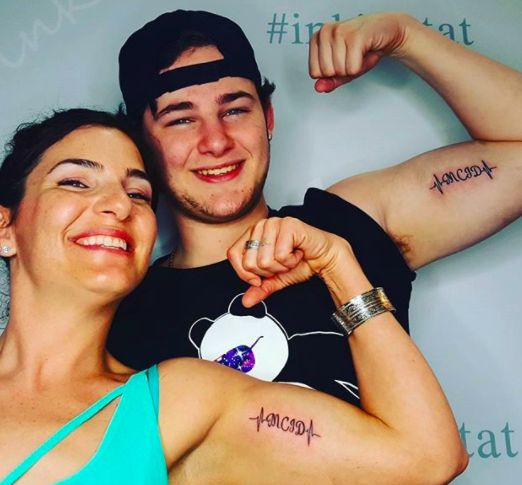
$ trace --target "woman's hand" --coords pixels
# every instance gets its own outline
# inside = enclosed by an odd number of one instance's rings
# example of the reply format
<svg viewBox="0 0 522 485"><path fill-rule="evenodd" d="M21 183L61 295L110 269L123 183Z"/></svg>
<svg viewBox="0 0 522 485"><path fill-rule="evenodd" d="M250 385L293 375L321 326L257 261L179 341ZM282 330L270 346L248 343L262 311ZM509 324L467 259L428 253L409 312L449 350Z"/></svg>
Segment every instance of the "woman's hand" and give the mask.
<svg viewBox="0 0 522 485"><path fill-rule="evenodd" d="M248 307L255 305L271 294L285 287L305 281L316 275L322 278L330 290L337 304L344 303L347 299L371 288L358 263L348 242L339 236L313 227L292 217L280 218L275 217L262 220L244 233L228 251L228 258L240 278L251 285L243 297L243 304ZM246 248L247 241L258 241L258 248Z"/></svg>

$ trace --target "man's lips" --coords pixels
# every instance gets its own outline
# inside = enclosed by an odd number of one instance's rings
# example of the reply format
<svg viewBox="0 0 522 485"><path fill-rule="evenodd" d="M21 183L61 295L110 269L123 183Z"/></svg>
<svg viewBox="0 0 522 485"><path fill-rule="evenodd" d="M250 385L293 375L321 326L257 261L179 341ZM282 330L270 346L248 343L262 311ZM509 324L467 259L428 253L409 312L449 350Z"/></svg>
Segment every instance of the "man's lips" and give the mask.
<svg viewBox="0 0 522 485"><path fill-rule="evenodd" d="M79 245L88 249L98 249L113 250L119 252L130 253L134 248L134 243L130 235L124 231L112 229L101 229L97 230L92 230L84 232L71 238L74 243Z"/></svg>
<svg viewBox="0 0 522 485"><path fill-rule="evenodd" d="M209 182L219 182L228 181L238 176L242 169L244 164L244 160L240 160L231 162L211 167L200 168L192 172L200 179Z"/></svg>

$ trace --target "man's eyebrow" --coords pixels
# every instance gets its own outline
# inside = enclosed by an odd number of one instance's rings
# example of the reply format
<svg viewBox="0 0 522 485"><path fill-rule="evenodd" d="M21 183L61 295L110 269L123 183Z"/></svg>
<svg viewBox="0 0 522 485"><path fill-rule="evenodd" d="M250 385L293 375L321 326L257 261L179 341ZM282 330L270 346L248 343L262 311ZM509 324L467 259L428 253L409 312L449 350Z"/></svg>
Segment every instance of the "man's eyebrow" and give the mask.
<svg viewBox="0 0 522 485"><path fill-rule="evenodd" d="M240 98L247 98L253 101L255 100L254 96L251 94L247 92L241 90L236 92L221 94L217 99L218 104L224 104L232 102Z"/></svg>
<svg viewBox="0 0 522 485"><path fill-rule="evenodd" d="M151 182L149 176L143 170L137 169L127 169L127 177L133 177L145 180L150 183Z"/></svg>
<svg viewBox="0 0 522 485"><path fill-rule="evenodd" d="M85 159L68 158L70 159L65 159L59 162L52 167L48 172L49 175L53 171L58 167L65 164L71 164L97 170L103 170L103 165L97 162Z"/></svg>
<svg viewBox="0 0 522 485"><path fill-rule="evenodd" d="M162 116L167 114L171 112L194 109L193 108L194 106L192 102L187 101L183 101L183 102L176 103L172 103L168 105L157 113L155 118L158 119Z"/></svg>

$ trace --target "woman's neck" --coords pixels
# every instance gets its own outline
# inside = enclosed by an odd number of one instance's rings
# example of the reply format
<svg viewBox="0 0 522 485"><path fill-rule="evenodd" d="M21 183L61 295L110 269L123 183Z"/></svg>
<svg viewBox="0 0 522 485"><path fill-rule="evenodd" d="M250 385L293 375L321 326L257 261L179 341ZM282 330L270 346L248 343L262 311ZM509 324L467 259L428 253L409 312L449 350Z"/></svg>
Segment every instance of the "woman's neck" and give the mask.
<svg viewBox="0 0 522 485"><path fill-rule="evenodd" d="M79 297L79 295L64 294L58 295L43 291L25 292L21 298L13 287L9 321L6 330L0 338L0 374L16 375L26 386L35 387L45 386L58 381L98 374L106 369L105 341L117 304L116 302L104 303L95 298Z"/></svg>

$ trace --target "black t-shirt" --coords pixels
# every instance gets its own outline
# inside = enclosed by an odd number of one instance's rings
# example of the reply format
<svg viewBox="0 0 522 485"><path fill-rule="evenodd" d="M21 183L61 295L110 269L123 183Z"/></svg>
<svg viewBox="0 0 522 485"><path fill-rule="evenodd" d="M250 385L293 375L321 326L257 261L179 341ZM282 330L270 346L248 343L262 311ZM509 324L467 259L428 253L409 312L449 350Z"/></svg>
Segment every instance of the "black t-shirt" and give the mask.
<svg viewBox="0 0 522 485"><path fill-rule="evenodd" d="M143 369L163 360L175 357L188 356L214 360L261 379L293 383L323 391L358 405L356 378L347 341L330 318L335 306L324 284L318 278L277 292L252 309L243 308L240 299L248 285L238 278L227 260L203 267L188 269L173 269L160 266L163 257L150 268L143 282L120 306L108 338L108 349L119 360L136 369ZM270 216L292 216L314 226L339 235L349 241L367 277L374 286L382 286L397 310L396 318L408 332L408 307L414 273L408 268L395 244L376 222L355 206L332 194L316 189L308 189L303 205L282 207L279 211L270 210Z"/></svg>

